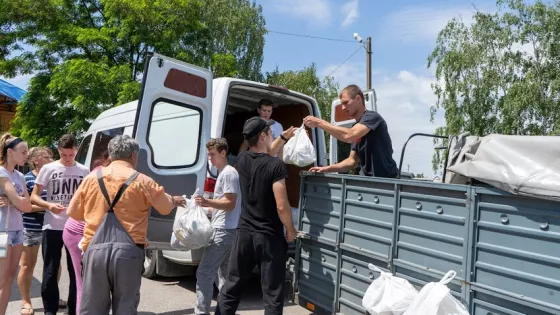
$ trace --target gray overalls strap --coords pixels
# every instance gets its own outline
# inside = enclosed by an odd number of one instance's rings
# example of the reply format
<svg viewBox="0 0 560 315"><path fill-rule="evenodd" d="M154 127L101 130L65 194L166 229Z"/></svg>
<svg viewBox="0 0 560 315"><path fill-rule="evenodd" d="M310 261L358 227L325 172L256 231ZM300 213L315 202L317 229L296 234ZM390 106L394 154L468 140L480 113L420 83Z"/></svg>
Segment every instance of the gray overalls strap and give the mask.
<svg viewBox="0 0 560 315"><path fill-rule="evenodd" d="M137 171L129 177L125 183L121 186L112 202L111 201L103 181L102 172L101 167L97 171L97 177L100 188L109 206L109 209L102 222L99 226L89 244L87 248L98 248L101 246L117 246L136 245L135 243L125 230L114 213L114 207L130 184L136 179L139 173Z"/></svg>
<svg viewBox="0 0 560 315"><path fill-rule="evenodd" d="M103 182L101 167L97 172L97 176L100 188L109 206L109 209L88 245L83 258L83 284L82 301L80 315L97 315L108 314L111 308L114 315L132 315L137 314L137 310L143 266L144 254L143 245L135 243L126 231L114 213L114 207L130 184L135 180L139 173L137 172L130 176L125 183L121 186L112 202L111 202L106 188Z"/></svg>

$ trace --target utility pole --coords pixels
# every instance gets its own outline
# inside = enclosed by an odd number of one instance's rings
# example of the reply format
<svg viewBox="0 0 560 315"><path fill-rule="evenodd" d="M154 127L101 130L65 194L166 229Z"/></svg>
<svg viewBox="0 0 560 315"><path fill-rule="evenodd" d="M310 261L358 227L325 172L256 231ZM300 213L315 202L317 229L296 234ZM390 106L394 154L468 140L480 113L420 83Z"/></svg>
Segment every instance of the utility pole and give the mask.
<svg viewBox="0 0 560 315"><path fill-rule="evenodd" d="M372 87L372 82L371 84L372 76L372 50L371 37L367 37L366 42L366 48L367 60L366 64L367 78L367 88L369 91Z"/></svg>
<svg viewBox="0 0 560 315"><path fill-rule="evenodd" d="M364 45L363 40L358 33L354 33L354 38L363 46L366 51L366 89L368 90L372 89L372 58L372 50L371 37L367 37L366 42Z"/></svg>

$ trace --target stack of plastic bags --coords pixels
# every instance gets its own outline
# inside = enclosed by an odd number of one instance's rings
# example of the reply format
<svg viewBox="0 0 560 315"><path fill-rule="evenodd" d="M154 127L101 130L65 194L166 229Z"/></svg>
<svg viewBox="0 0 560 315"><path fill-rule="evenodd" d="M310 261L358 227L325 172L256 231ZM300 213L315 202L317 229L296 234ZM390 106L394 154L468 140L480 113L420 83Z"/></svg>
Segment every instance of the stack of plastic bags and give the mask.
<svg viewBox="0 0 560 315"><path fill-rule="evenodd" d="M203 209L195 203L194 196L198 195L198 188L190 199L185 198L186 202L185 207L178 207L175 216L170 244L174 248L180 250L192 250L206 246L211 240L214 230L211 223Z"/></svg>
<svg viewBox="0 0 560 315"><path fill-rule="evenodd" d="M455 271L450 271L438 282L432 282L425 285L419 293L407 280L382 271L374 265L370 264L368 266L370 270L380 273L380 277L376 278L371 284L364 295L362 302L362 306L367 310L368 314L375 315L469 315L469 313L463 305L451 295L450 290L447 285L456 275Z"/></svg>

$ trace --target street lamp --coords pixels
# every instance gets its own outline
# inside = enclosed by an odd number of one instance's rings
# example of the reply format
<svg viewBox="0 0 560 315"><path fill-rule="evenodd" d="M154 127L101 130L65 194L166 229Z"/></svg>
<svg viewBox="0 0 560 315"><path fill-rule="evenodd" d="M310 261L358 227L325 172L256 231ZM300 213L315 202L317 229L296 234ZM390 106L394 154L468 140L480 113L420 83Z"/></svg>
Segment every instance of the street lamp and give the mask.
<svg viewBox="0 0 560 315"><path fill-rule="evenodd" d="M372 52L371 45L371 37L367 37L366 42L364 45L363 40L358 33L354 33L353 35L356 40L365 48L366 52L366 78L367 78L366 82L367 88L368 90L372 88L371 85L372 70L371 61L371 56Z"/></svg>

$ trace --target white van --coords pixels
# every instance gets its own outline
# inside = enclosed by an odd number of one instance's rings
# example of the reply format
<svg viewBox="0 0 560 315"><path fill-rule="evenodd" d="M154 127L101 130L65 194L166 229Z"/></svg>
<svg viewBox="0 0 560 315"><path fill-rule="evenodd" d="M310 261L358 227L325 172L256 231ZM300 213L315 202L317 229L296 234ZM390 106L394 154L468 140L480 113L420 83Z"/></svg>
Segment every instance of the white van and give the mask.
<svg viewBox="0 0 560 315"><path fill-rule="evenodd" d="M272 100L274 107L272 118L281 123L284 128L301 126L303 118L308 115L321 116L317 102L314 98L281 87L232 78L213 78L211 71L157 54L151 54L146 61L140 99L105 111L95 119L86 133L78 151L77 160L90 168L106 149L109 140L118 135L126 134L135 137L141 146L136 167L139 171L151 177L165 187L166 192L175 195L191 195L198 188L212 194L217 174L207 159L205 144L212 138L223 137L227 139L230 149L230 157L234 159L243 140L241 132L244 122L250 117L255 116L258 102L264 98ZM151 210L148 228L149 245L146 251L145 270L144 277L190 275L200 260L203 250L177 251L170 248L170 238L175 211L165 217ZM313 165L304 168L288 165L289 176L287 183L289 200L294 212L294 223L299 218L300 171L308 169ZM317 153L317 165L326 165L326 150L323 130L317 129L308 129Z"/></svg>

